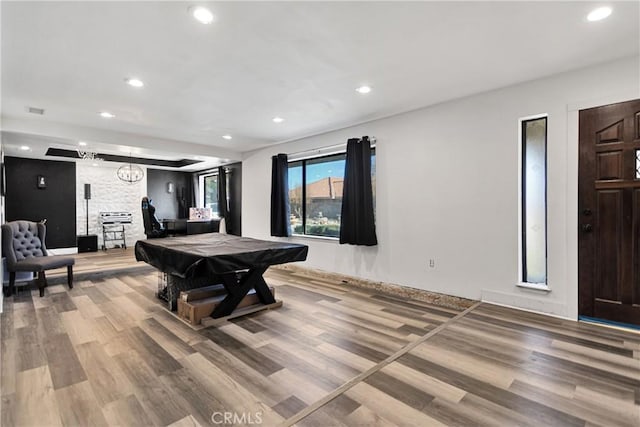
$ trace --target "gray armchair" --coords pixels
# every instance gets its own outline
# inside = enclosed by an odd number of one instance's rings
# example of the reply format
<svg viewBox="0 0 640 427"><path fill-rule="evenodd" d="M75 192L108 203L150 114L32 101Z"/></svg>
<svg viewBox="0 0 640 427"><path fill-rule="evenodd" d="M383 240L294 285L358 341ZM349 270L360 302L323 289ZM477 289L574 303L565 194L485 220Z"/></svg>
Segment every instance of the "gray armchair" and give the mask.
<svg viewBox="0 0 640 427"><path fill-rule="evenodd" d="M58 256L49 256L45 244L46 228L44 224L20 220L2 224L2 253L6 260L7 269L10 274L10 281L5 296L10 296L14 291L16 272L21 271L38 273L37 281L40 297L44 296L44 289L47 285L45 271L67 266L67 279L69 288L73 289L73 271L74 259L70 257Z"/></svg>

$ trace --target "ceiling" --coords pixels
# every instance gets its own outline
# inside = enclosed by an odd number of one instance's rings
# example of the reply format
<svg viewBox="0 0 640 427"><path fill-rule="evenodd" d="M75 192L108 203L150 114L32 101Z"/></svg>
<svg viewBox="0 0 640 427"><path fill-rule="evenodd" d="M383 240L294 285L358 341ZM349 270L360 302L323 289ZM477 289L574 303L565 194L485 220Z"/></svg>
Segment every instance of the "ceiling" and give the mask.
<svg viewBox="0 0 640 427"><path fill-rule="evenodd" d="M582 67L639 54L640 50L640 11L638 2L608 2L614 13L603 22L587 23L586 14L601 2L215 2L205 3L217 17L213 24L201 25L187 12L193 2L1 2L2 31L2 126L13 135L4 141L7 154L16 149L22 137L51 136L58 144L73 146L80 140L117 150L140 150L176 158L186 155L207 157L222 162L242 159L242 153L271 144L291 140ZM123 81L129 76L143 79L145 88L133 89ZM42 116L26 112L28 106L46 109ZM365 84L374 89L365 96L354 89ZM110 111L117 116L109 120L98 116L98 111ZM41 155L40 145L35 145L32 157ZM271 119L278 115L286 120L278 125ZM234 139L221 139L227 133Z"/></svg>

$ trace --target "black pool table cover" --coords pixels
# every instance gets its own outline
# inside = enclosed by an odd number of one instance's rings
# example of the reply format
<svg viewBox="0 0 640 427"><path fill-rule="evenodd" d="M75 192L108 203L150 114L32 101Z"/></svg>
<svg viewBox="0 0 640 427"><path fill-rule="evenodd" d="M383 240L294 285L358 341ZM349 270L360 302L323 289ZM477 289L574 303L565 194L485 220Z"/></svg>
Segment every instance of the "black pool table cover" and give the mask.
<svg viewBox="0 0 640 427"><path fill-rule="evenodd" d="M285 242L268 241L217 233L207 233L197 235L141 240L135 244L135 256L137 261L143 261L163 272L185 278L197 275L220 275L242 270L264 268L274 265L306 260L308 249L307 245Z"/></svg>

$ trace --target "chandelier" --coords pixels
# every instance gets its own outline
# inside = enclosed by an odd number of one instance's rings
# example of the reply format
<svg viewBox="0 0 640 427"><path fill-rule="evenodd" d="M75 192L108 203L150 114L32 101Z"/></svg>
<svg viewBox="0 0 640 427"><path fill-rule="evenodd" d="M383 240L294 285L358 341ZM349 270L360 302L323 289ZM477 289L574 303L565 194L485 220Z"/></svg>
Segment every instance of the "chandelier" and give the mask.
<svg viewBox="0 0 640 427"><path fill-rule="evenodd" d="M132 184L141 181L144 176L144 170L137 165L133 165L131 155L130 160L128 164L123 164L117 171L117 177L122 181Z"/></svg>

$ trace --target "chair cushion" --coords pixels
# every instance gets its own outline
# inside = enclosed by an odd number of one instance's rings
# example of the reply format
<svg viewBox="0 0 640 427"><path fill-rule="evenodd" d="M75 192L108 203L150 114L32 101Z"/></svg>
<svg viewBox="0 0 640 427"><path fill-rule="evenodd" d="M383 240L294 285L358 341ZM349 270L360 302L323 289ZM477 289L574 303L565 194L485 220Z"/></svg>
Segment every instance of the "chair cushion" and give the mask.
<svg viewBox="0 0 640 427"><path fill-rule="evenodd" d="M74 258L61 256L45 256L41 257L30 257L17 262L15 267L15 271L31 271L35 272L58 268L73 265L75 262Z"/></svg>

